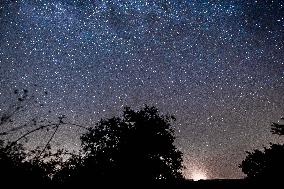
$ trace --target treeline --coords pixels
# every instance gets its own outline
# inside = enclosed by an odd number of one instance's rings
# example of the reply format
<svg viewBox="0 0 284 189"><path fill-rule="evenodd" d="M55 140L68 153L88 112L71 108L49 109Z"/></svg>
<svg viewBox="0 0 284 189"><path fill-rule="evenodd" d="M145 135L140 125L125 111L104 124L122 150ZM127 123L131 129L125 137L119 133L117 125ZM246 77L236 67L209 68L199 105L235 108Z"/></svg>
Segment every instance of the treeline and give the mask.
<svg viewBox="0 0 284 189"><path fill-rule="evenodd" d="M77 185L108 186L138 186L169 185L190 186L182 175L183 163L183 159L181 151L174 145L175 137L174 130L172 123L176 120L174 116L160 114L157 108L146 106L140 110L136 111L128 107L124 108L122 116L102 120L92 127L85 127L78 125L64 122L65 116L59 116L57 122L31 120L30 125L25 124L17 127L14 127L0 133L0 136L7 136L29 126L31 129L27 131L17 139L12 141L0 140L0 184L3 186L34 186L38 187L55 186L73 186ZM245 181L249 183L282 183L284 167L284 144L271 144L269 148L264 148L262 151L257 149L252 152L247 152L247 156L239 166L246 175ZM70 125L83 128L87 131L80 137L81 145L81 150L77 153L71 153L66 150L56 150L51 146L51 142L58 129L66 125ZM13 117L18 112L23 111L27 104L34 100L34 96L28 94L27 90L19 91L15 89L14 93L17 97L16 103L7 109L8 110L0 115L0 126L14 122ZM24 147L22 140L27 138L33 133L42 130L48 130L52 132L52 135L43 147L38 147L33 150L29 150ZM283 117L280 122L271 124L271 132L282 137L284 133Z"/></svg>
<svg viewBox="0 0 284 189"><path fill-rule="evenodd" d="M157 108L145 106L142 110L136 111L126 107L121 118L115 117L101 121L93 127L87 128L85 133L81 137L81 150L79 154L72 154L63 150L59 150L54 153L48 142L44 149L37 148L36 150L28 151L18 142L0 143L0 177L2 181L12 185L16 181L23 184L50 185L67 185L82 184L87 185L91 184L98 185L122 185L134 183L149 184L166 184L178 183L183 179L182 174L182 154L174 145L175 136L171 123L176 119L172 116L168 116L160 115ZM62 118L52 127L60 127L60 124L64 124ZM33 130L42 129L48 125L44 125Z"/></svg>

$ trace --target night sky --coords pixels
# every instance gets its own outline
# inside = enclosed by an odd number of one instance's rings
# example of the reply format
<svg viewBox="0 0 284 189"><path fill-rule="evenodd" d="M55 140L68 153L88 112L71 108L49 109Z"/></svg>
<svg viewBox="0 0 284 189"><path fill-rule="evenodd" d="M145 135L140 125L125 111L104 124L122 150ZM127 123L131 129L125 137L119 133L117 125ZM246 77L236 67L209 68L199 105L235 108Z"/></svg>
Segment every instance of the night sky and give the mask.
<svg viewBox="0 0 284 189"><path fill-rule="evenodd" d="M284 2L280 0L199 0L151 0L0 0L0 114L8 109L16 100L12 94L15 89L28 89L45 106L31 104L15 118L15 122L2 127L0 130L13 128L29 121L33 117L51 120L61 114L65 114L69 122L76 123L87 126L96 123L99 119L121 114L125 105L138 110L145 104L156 106L161 112L176 115L177 121L173 124L177 137L176 144L184 154L185 175L188 179L198 175L208 178L240 178L244 176L238 166L246 155L245 151L263 147L272 142L281 142L278 136L273 136L269 131L271 122L277 122L284 114ZM72 126L60 128L51 144L58 147L62 146L72 150L80 146L78 137L83 131ZM30 146L41 145L50 135L50 131L33 135ZM48 95L43 95L43 91L47 91Z"/></svg>

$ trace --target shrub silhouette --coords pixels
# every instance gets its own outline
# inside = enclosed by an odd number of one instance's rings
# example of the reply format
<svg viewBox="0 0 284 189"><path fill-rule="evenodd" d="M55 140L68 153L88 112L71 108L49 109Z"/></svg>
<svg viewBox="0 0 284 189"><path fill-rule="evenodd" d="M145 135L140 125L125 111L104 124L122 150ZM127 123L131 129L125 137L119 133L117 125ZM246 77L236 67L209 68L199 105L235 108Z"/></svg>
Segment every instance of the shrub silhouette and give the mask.
<svg viewBox="0 0 284 189"><path fill-rule="evenodd" d="M252 152L247 152L248 154L245 160L243 160L241 164L239 166L242 170L247 176L248 179L256 181L267 182L278 182L283 181L280 179L283 179L283 175L281 174L284 170L284 145L282 144L271 144L269 148L264 148L264 150L263 151L259 150L255 150ZM284 126L283 124L273 123L271 126L271 132L274 134L283 135L283 130Z"/></svg>
<svg viewBox="0 0 284 189"><path fill-rule="evenodd" d="M142 110L136 111L126 107L121 118L115 117L100 121L95 127L88 129L86 133L81 136L81 150L79 154L68 153L70 158L66 161L62 161L66 151L59 150L53 154L49 144L52 138L52 136L43 149L39 147L31 151L27 151L18 141L22 138L33 132L51 126L55 128L65 124L60 117L58 123L41 125L29 131L15 141L6 143L0 140L0 176L2 185L14 186L20 183L23 186L53 186L73 184L88 185L98 185L141 184L154 184L175 183L183 179L181 171L182 167L182 154L174 145L175 138L173 129L171 123L176 119L172 116L165 115L160 115L157 108L145 106ZM6 120L1 120L1 124L5 124Z"/></svg>
<svg viewBox="0 0 284 189"><path fill-rule="evenodd" d="M27 154L24 148L21 144L15 144L11 146L9 144L5 144L1 139L0 142L0 170L1 186L14 186L18 185L25 186L38 186L45 185L50 183L50 179L41 165L39 161L29 161L27 158Z"/></svg>
<svg viewBox="0 0 284 189"><path fill-rule="evenodd" d="M91 129L81 137L82 147L82 157L74 156L54 178L54 182L69 183L80 182L86 184L92 183L108 185L109 184L146 183L171 183L182 178L181 170L182 166L182 154L173 144L175 139L174 132L170 124L175 118L171 116L164 116L160 115L155 107L151 107L145 106L141 111L135 111L129 108L125 108L123 114L122 118L114 117L110 119L100 121L95 127Z"/></svg>

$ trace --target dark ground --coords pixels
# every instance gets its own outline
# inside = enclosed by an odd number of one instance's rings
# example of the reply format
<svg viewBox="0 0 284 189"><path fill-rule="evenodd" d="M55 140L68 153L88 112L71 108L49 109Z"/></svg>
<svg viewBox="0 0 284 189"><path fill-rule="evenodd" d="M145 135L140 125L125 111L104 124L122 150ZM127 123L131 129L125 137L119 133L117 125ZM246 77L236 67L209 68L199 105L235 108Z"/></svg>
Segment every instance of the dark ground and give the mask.
<svg viewBox="0 0 284 189"><path fill-rule="evenodd" d="M216 179L214 180L207 180L193 181L189 180L184 183L181 188L201 189L234 189L253 188L270 188L268 187L275 188L281 188L283 187L283 183L279 182L269 182L264 180L260 181L250 181L243 179Z"/></svg>

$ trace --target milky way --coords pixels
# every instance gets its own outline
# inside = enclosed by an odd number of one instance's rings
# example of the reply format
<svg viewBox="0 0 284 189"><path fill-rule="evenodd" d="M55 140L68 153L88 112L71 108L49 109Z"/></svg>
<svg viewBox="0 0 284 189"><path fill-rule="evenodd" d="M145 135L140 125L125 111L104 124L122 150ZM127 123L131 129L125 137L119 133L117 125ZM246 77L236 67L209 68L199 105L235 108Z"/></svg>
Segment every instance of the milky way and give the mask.
<svg viewBox="0 0 284 189"><path fill-rule="evenodd" d="M177 137L176 144L184 154L185 176L189 178L194 171L205 172L208 178L240 178L244 176L238 166L245 157L245 151L264 146L271 142L276 142L280 139L271 135L269 125L284 116L284 5L282 0L269 1L265 0L254 1L250 0L227 1L166 0L149 1L119 0L0 0L0 111L5 111L14 100L11 96L12 90L26 88L34 93L47 90L48 95L35 95L44 106L40 108L34 104L18 117L18 122L24 122L35 116L52 118L64 113L70 122L88 125L96 123L99 119L121 114L123 107L129 106L135 109L141 108L144 104L157 106L161 112L175 115L177 120L174 124ZM79 134L78 129L66 127L60 130L51 144L57 146L62 145L70 149L78 147L79 143L74 136ZM37 145L45 137L35 136ZM12 128L16 123L8 125Z"/></svg>

